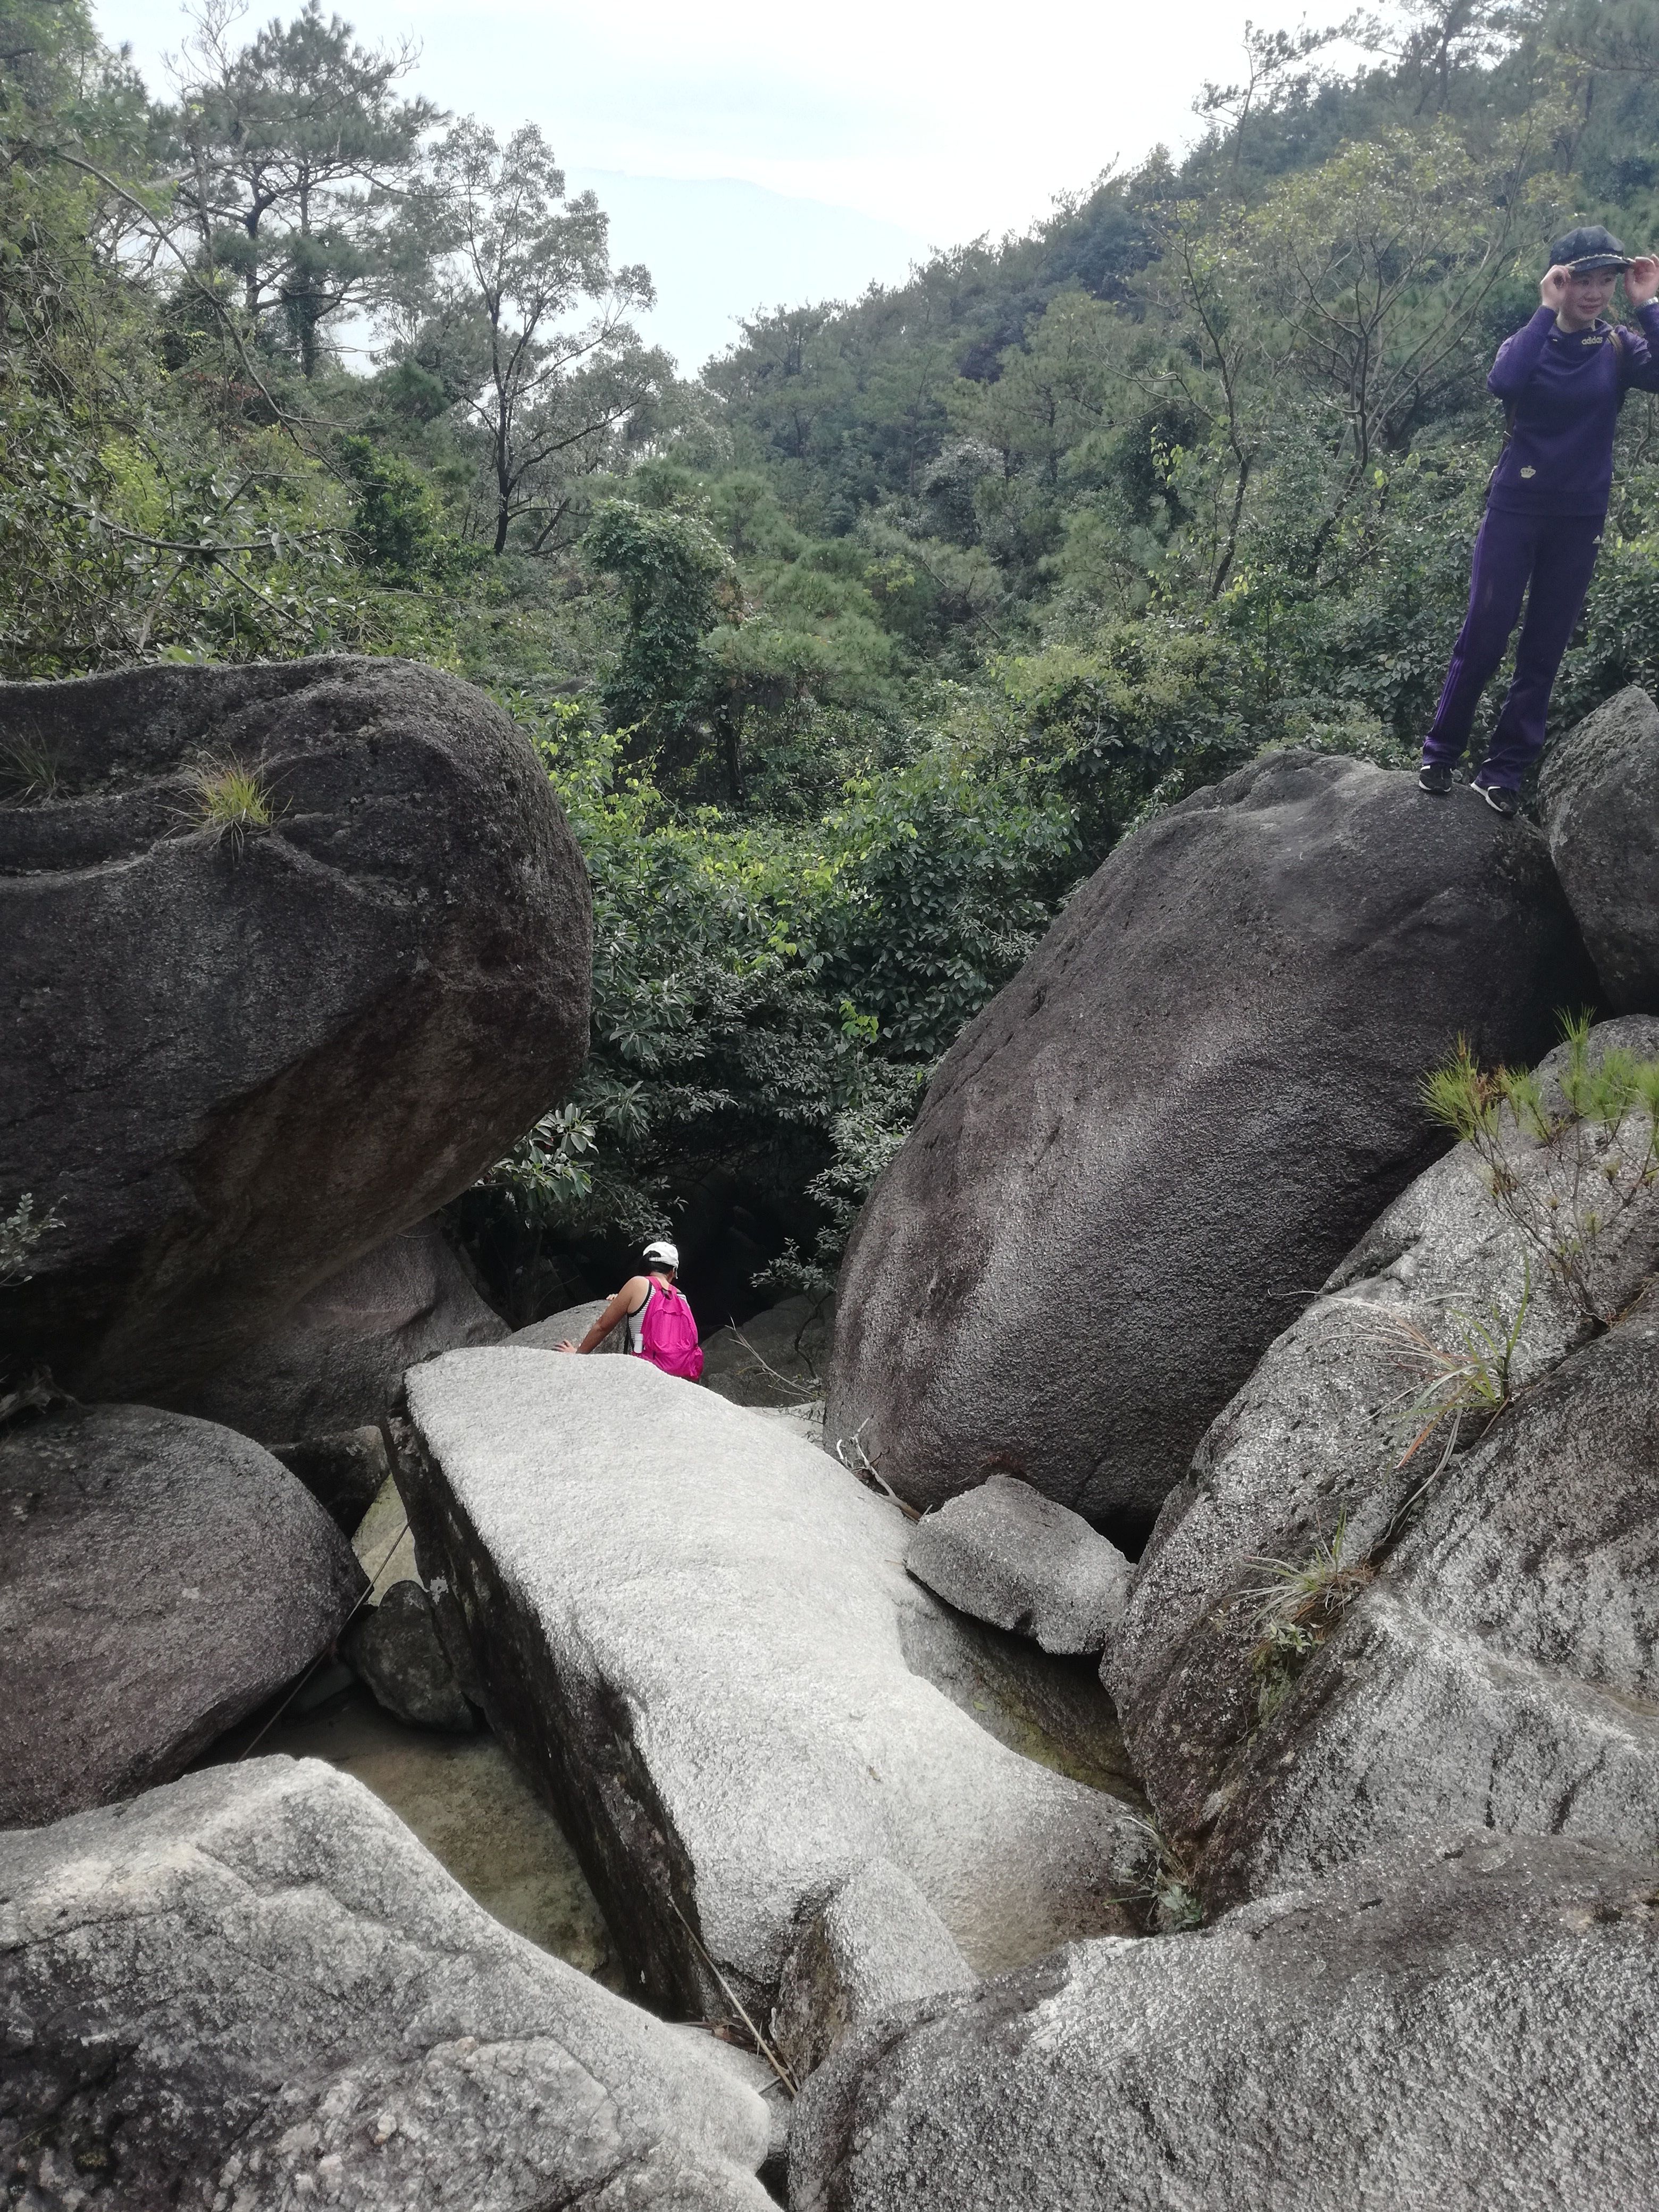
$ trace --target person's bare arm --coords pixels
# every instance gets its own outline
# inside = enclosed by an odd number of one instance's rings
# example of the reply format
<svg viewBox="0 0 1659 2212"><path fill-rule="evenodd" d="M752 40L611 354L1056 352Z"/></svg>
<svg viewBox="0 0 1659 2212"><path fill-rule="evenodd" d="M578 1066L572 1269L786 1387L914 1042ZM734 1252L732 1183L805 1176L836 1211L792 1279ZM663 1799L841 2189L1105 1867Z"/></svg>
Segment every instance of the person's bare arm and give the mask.
<svg viewBox="0 0 1659 2212"><path fill-rule="evenodd" d="M635 1311L642 1300L642 1293L648 1289L647 1279L641 1276L629 1279L607 1304L600 1316L589 1328L580 1344L564 1340L556 1348L562 1352L589 1353L595 1350L625 1316Z"/></svg>

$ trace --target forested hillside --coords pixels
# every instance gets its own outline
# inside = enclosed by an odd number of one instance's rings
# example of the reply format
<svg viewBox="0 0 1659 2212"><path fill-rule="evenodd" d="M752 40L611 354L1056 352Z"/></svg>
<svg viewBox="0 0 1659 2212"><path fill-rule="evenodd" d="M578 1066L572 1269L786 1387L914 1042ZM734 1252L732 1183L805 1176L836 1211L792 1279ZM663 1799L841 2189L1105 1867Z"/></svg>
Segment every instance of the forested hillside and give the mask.
<svg viewBox="0 0 1659 2212"><path fill-rule="evenodd" d="M1469 547L1501 429L1483 377L1492 348L1531 311L1547 238L1572 217L1607 221L1633 249L1653 243L1659 158L1659 7L1431 0L1358 27L1364 66L1335 73L1322 34L1246 36L1238 80L1210 87L1195 149L1097 180L1028 235L962 246L895 289L767 314L696 380L635 335L649 274L611 265L603 210L564 191L549 114L504 140L422 98L416 57L369 50L315 7L250 34L218 3L181 27L179 83L147 87L96 39L82 0L0 0L5 156L0 235L0 674L47 677L164 659L240 659L338 651L413 654L485 684L540 745L593 874L597 946L593 1052L579 1094L463 1206L474 1244L523 1319L607 1274L622 1242L671 1219L730 1301L764 1267L774 1287L823 1281L856 1201L909 1121L927 1070L1127 827L1268 746L1294 742L1394 763L1413 757L1462 611ZM1556 695L1563 723L1626 682L1659 683L1659 523L1651 401L1626 409L1616 503L1588 613ZM25 742L0 760L0 803L27 805L52 787L52 759Z"/></svg>

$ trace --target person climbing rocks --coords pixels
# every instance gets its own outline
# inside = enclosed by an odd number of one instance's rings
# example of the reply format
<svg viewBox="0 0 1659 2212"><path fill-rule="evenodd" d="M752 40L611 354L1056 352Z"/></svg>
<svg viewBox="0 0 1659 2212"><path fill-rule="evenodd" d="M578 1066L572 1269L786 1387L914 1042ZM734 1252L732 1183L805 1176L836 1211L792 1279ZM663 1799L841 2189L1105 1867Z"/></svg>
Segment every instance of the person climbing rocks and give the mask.
<svg viewBox="0 0 1659 2212"><path fill-rule="evenodd" d="M626 1321L629 1352L674 1376L699 1381L704 1366L695 1316L677 1284L679 1255L676 1245L665 1239L646 1244L642 1255L647 1272L630 1278L612 1297L579 1344L566 1340L557 1346L559 1352L586 1354L596 1351L618 1324Z"/></svg>
<svg viewBox="0 0 1659 2212"><path fill-rule="evenodd" d="M1585 599L1598 551L1611 485L1614 430L1627 392L1659 390L1659 258L1626 255L1620 242L1601 226L1585 226L1554 240L1534 317L1498 349L1487 387L1506 406L1506 441L1488 489L1486 511L1474 544L1469 602L1431 727L1425 739L1419 784L1431 794L1446 794L1468 741L1480 696L1501 660L1527 595L1514 677L1473 787L1504 817L1516 814L1522 779L1543 748L1550 690ZM1640 330L1609 323L1604 316L1620 273Z"/></svg>

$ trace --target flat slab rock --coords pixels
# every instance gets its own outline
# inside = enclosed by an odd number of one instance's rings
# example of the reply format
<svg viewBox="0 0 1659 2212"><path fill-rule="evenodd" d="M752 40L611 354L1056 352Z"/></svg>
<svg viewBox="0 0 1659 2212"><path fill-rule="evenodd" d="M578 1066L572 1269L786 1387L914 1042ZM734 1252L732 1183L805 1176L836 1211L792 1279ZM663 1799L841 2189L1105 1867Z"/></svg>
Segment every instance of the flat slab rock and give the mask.
<svg viewBox="0 0 1659 2212"><path fill-rule="evenodd" d="M1238 1909L1204 1934L1085 1944L845 2042L798 2100L791 2136L791 2212L1235 2212L1279 2205L1301 2211L1592 2212L1652 2205L1659 2154L1659 2084L1650 2061L1659 2018L1659 1863L1553 1839L1498 1843L1478 1839L1376 1861L1328 1884Z"/></svg>
<svg viewBox="0 0 1659 2212"><path fill-rule="evenodd" d="M0 749L21 740L53 763L52 795L0 810L0 1194L29 1192L59 1218L31 1255L29 1279L0 1287L0 1342L21 1365L41 1362L78 1398L188 1403L191 1387L271 1334L306 1293L465 1188L566 1091L587 1048L592 907L584 864L532 745L505 714L470 684L404 660L344 656L232 666L150 666L64 682L0 684ZM239 839L204 817L203 787L230 763L254 775L269 798L271 822Z"/></svg>
<svg viewBox="0 0 1659 2212"><path fill-rule="evenodd" d="M293 2212L312 2206L452 2212L765 2212L769 2201L754 2177L769 2136L762 2100L671 2030L492 1920L363 1785L319 1762L275 1758L204 1771L124 1805L0 1838L0 2165L22 2212L143 2212L150 2206Z"/></svg>
<svg viewBox="0 0 1659 2212"><path fill-rule="evenodd" d="M310 1664L337 1635L366 1583L346 1538L309 1492L259 1445L215 1425L145 1407L65 1407L0 1434L0 1677L5 1686L0 1776L0 1826L32 1826L170 1780L210 1742Z"/></svg>
<svg viewBox="0 0 1659 2212"><path fill-rule="evenodd" d="M455 1352L412 1371L408 1393L415 1444L400 1472L425 1576L453 1647L469 1652L492 1722L553 1796L635 1973L661 1998L694 2011L722 2002L699 1945L753 2006L770 2004L802 1905L872 1859L888 1859L915 1882L977 1969L1037 1955L1069 1935L1128 1925L1122 1900L1147 1880L1146 1834L1121 1802L1010 1751L927 1679L955 1655L963 1631L903 1570L904 1519L840 1465L769 1419L634 1362L501 1348Z"/></svg>
<svg viewBox="0 0 1659 2212"><path fill-rule="evenodd" d="M826 1428L831 1441L857 1435L887 1482L919 1507L939 1503L1002 1468L1126 1542L1144 1538L1205 1432L1289 1318L1389 1201L1446 1146L1420 1108L1421 1078L1464 1034L1484 1061L1533 1062L1553 1040L1558 1008L1595 1002L1595 981L1542 839L1524 823L1500 823L1470 791L1426 801L1408 774L1286 750L1270 754L1126 837L1060 915L1019 972L963 1031L940 1063L915 1126L865 1203L841 1270Z"/></svg>
<svg viewBox="0 0 1659 2212"><path fill-rule="evenodd" d="M1000 1473L922 1517L910 1537L905 1558L909 1571L948 1602L991 1625L1032 1637L1044 1650L1055 1654L1097 1654L1103 1650L1122 1618L1133 1565L1124 1554L1080 1517L1016 1478Z"/></svg>

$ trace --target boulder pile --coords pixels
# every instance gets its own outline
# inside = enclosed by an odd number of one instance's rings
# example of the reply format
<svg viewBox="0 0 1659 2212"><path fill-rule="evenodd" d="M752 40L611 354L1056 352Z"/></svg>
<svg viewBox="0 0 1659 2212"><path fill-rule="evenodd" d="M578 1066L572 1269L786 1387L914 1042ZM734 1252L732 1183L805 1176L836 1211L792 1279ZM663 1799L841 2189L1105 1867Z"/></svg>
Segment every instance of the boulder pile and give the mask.
<svg viewBox="0 0 1659 2212"><path fill-rule="evenodd" d="M1303 2212L1393 2212L1419 2203L1439 2212L1547 2212L1650 2203L1659 2107L1647 2056L1659 2024L1659 1915L1654 1905L1655 1862L1581 1844L1486 1838L1420 1848L1231 1913L1212 1930L1152 1941L1080 1943L1018 1973L909 2008L845 2042L806 2087L791 2133L791 2212L908 2212L919 2204L1013 2212L1064 2206L1102 2212L1228 2212L1283 2203Z"/></svg>
<svg viewBox="0 0 1659 2212"><path fill-rule="evenodd" d="M804 2081L852 2031L880 2021L908 2006L975 1985L978 1979L951 1934L912 1881L886 1861L872 1861L848 1875L818 1904L804 1909L799 1933L783 1968L770 2027L775 2047L798 2081Z"/></svg>
<svg viewBox="0 0 1659 2212"><path fill-rule="evenodd" d="M1659 710L1626 692L1559 746L1540 784L1545 832L1352 760L1272 755L1128 838L952 1051L855 1231L832 1316L795 1300L710 1340L705 1389L627 1357L568 1358L597 1303L508 1334L433 1213L562 1095L586 1032L587 884L538 760L508 721L465 684L400 664L332 660L0 688L0 724L54 762L53 790L0 810L0 1220L30 1193L40 1231L0 1287L0 2177L24 2212L137 2212L152 2205L630 2212L974 2212L1397 2211L1588 2212L1653 2203L1659 1931ZM624 1963L631 2003L494 1920L361 1784L313 1760L252 1756L270 1722L309 1698L308 1747L343 1720L427 1764L416 1822L475 1890L492 1820L434 1776L486 1761L553 1808L592 1886L579 1964Z"/></svg>
<svg viewBox="0 0 1659 2212"><path fill-rule="evenodd" d="M1558 1008L1594 1002L1596 981L1542 838L1524 823L1501 823L1471 796L1430 808L1409 776L1341 758L1276 753L1182 803L1115 850L1021 969L945 1055L916 1126L863 1209L842 1270L826 1424L830 1439L857 1437L887 1481L916 1505L933 1505L1001 1468L1127 1540L1142 1540L1206 1428L1267 1348L1380 1210L1443 1147L1419 1102L1422 1076L1464 1035L1484 1060L1533 1062L1554 1038Z"/></svg>
<svg viewBox="0 0 1659 2212"><path fill-rule="evenodd" d="M1589 1833L1642 1849L1659 1832L1654 1560L1659 1557L1659 1378L1650 1280L1659 1270L1659 1179L1650 1176L1652 1121L1635 1111L1612 1133L1569 1123L1547 1144L1504 1117L1498 1139L1513 1205L1495 1202L1489 1170L1468 1142L1437 1164L1381 1218L1212 1426L1144 1556L1104 1674L1164 1834L1218 1903L1304 1876L1396 1838L1490 1821L1507 1830ZM1592 1068L1612 1053L1659 1059L1659 1020L1629 1017L1592 1031L1585 1061ZM1559 1108L1565 1046L1541 1065L1541 1097ZM1577 1255L1576 1291L1528 1221ZM1607 1331L1585 1306L1585 1291L1617 1322ZM1607 1216L1583 1250L1588 1206Z"/></svg>

